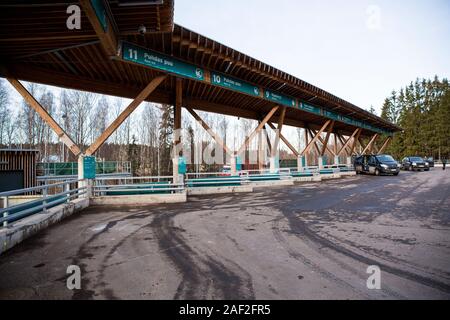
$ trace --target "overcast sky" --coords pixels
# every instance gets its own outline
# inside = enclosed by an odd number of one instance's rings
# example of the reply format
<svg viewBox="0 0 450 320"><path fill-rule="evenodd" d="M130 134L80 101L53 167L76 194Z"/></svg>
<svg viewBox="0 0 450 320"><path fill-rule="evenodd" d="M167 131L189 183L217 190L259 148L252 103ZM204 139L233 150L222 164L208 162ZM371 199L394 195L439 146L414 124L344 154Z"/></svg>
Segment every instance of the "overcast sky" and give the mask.
<svg viewBox="0 0 450 320"><path fill-rule="evenodd" d="M175 0L175 22L185 27L204 35L271 65L330 92L367 110L372 104L378 112L384 100L392 90L404 86L417 77L450 77L450 0L410 1L322 0L229 0L225 1L203 0Z"/></svg>

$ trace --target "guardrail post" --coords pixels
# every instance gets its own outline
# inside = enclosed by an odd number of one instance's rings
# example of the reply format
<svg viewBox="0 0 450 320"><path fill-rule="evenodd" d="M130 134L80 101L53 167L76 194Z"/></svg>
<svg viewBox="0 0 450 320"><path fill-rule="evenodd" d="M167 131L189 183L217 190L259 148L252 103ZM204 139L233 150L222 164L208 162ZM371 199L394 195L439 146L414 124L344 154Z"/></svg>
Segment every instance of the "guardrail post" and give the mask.
<svg viewBox="0 0 450 320"><path fill-rule="evenodd" d="M319 170L323 170L324 167L323 158L324 157L320 156L318 158L318 164Z"/></svg>
<svg viewBox="0 0 450 320"><path fill-rule="evenodd" d="M349 157L347 157L347 164L348 166L352 166L352 159L349 155Z"/></svg>
<svg viewBox="0 0 450 320"><path fill-rule="evenodd" d="M10 207L9 206L9 199L7 195L4 199L4 203L3 207L6 208ZM3 223L3 227L5 227L5 229L8 225L8 221L4 221ZM3 213L3 217L6 218L8 217L8 213L7 211Z"/></svg>
<svg viewBox="0 0 450 320"><path fill-rule="evenodd" d="M70 183L66 183L64 186L64 190L65 192L69 192L70 190ZM66 194L67 200L69 203L71 199L70 200L71 194L69 193Z"/></svg>
<svg viewBox="0 0 450 320"><path fill-rule="evenodd" d="M43 213L46 213L47 211L47 206L46 208L47 203L46 198L47 200L48 194L48 189L49 188L45 187L43 189Z"/></svg>
<svg viewBox="0 0 450 320"><path fill-rule="evenodd" d="M334 158L334 164L338 166L340 163L339 157L337 154Z"/></svg>

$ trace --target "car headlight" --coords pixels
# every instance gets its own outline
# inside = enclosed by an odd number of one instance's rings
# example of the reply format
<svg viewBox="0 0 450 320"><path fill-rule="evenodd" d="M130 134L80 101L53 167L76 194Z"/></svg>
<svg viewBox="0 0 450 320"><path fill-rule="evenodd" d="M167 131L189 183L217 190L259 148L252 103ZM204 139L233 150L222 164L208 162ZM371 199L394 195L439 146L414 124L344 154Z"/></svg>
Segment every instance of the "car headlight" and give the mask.
<svg viewBox="0 0 450 320"><path fill-rule="evenodd" d="M401 166L401 164L399 163L397 163L397 167L400 168Z"/></svg>
<svg viewBox="0 0 450 320"><path fill-rule="evenodd" d="M429 163L427 162L424 164L427 166L429 166Z"/></svg>
<svg viewBox="0 0 450 320"><path fill-rule="evenodd" d="M417 163L415 162L412 163L413 166L417 166Z"/></svg>
<svg viewBox="0 0 450 320"><path fill-rule="evenodd" d="M388 165L384 164L381 164L381 167L385 169L388 169L389 168Z"/></svg>

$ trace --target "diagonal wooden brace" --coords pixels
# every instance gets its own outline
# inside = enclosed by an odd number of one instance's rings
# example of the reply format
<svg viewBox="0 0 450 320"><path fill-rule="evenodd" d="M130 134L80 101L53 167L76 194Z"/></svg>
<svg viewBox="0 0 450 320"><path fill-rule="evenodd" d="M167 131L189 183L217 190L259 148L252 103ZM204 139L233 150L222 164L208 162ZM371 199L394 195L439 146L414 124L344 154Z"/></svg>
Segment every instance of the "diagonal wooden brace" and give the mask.
<svg viewBox="0 0 450 320"><path fill-rule="evenodd" d="M186 110L194 117L196 121L200 123L202 126L207 132L223 149L227 154L231 156L233 155L232 151L228 148L218 134L215 133L201 118L194 110L186 106Z"/></svg>
<svg viewBox="0 0 450 320"><path fill-rule="evenodd" d="M126 108L101 135L86 151L86 155L91 155L95 153L100 147L117 129L130 115L160 84L166 79L165 75L154 78Z"/></svg>
<svg viewBox="0 0 450 320"><path fill-rule="evenodd" d="M77 145L71 138L59 125L34 97L30 94L26 88L16 79L8 78L8 80L11 84L22 96L25 100L36 112L51 128L58 136L63 143L68 147L75 156L77 156L82 153L80 149Z"/></svg>
<svg viewBox="0 0 450 320"><path fill-rule="evenodd" d="M272 117L274 114L279 108L279 106L275 106L265 117L259 124L257 128L246 138L244 143L243 144L236 153L236 155L238 155L242 153L249 144L251 141L257 134L265 125Z"/></svg>

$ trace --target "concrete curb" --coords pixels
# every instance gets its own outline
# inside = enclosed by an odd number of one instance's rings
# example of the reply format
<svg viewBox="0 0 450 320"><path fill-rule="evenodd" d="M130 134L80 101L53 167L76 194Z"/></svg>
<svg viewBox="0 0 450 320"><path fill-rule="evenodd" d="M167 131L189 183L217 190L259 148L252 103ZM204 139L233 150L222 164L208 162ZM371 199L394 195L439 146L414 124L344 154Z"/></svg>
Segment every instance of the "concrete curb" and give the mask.
<svg viewBox="0 0 450 320"><path fill-rule="evenodd" d="M216 194L237 193L249 193L253 192L253 188L250 186L226 186L222 187L212 187L192 188L188 188L187 193L189 196L194 195L207 195Z"/></svg>
<svg viewBox="0 0 450 320"><path fill-rule="evenodd" d="M317 176L307 177L294 177L293 180L295 183L306 182L318 182L322 181L322 177L319 175L315 175Z"/></svg>
<svg viewBox="0 0 450 320"><path fill-rule="evenodd" d="M138 195L109 196L95 197L90 198L90 205L145 205L152 204L175 203L180 203L187 202L187 195L184 191L183 193L167 194L160 194Z"/></svg>
<svg viewBox="0 0 450 320"><path fill-rule="evenodd" d="M89 205L89 199L85 198L73 200L69 203L63 204L50 209L45 213L39 213L20 220L11 224L9 227L0 229L0 241L1 245L0 250L0 255L6 251L42 230L60 221L78 211L88 207Z"/></svg>

